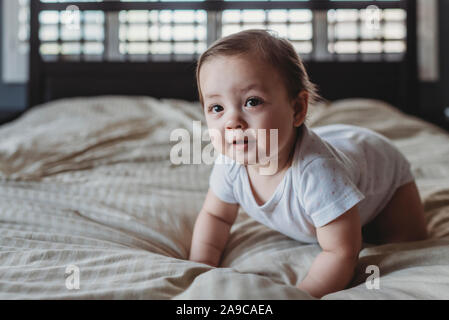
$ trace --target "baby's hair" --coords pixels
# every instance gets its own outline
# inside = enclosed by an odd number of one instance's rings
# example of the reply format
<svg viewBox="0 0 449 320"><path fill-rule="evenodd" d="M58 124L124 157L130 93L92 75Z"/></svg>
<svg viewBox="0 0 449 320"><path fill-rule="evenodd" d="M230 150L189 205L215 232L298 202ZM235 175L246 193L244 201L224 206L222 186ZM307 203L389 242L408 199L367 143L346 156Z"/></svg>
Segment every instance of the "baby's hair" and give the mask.
<svg viewBox="0 0 449 320"><path fill-rule="evenodd" d="M200 84L200 71L203 64L211 58L221 56L231 56L243 54L256 54L275 68L284 80L289 98L293 99L303 90L308 92L308 100L310 104L323 100L318 93L317 86L311 82L303 64L302 60L292 45L288 40L281 38L271 31L260 29L251 29L232 34L218 40L209 47L199 58L196 71L197 82L200 102L204 105Z"/></svg>

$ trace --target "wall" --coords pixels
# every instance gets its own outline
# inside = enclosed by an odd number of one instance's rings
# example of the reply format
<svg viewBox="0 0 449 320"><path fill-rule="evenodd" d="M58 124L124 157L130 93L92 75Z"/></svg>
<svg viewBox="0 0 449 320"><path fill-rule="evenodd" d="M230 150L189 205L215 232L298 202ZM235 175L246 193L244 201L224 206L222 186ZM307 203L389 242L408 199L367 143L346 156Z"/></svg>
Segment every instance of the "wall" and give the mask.
<svg viewBox="0 0 449 320"><path fill-rule="evenodd" d="M449 22L447 18L449 15L449 0L439 0L439 49L440 78L438 82L432 83L421 83L420 88L420 108L422 117L445 127L449 129L449 119L444 119L444 109L449 106L449 43L447 39L449 35Z"/></svg>
<svg viewBox="0 0 449 320"><path fill-rule="evenodd" d="M449 13L449 0L442 0L441 8L440 13L440 42L442 45L441 58L442 81L440 81L440 91L444 93L444 107L449 108L449 44L448 40L449 32L449 19L448 21Z"/></svg>
<svg viewBox="0 0 449 320"><path fill-rule="evenodd" d="M20 84L4 84L1 77L2 73L2 63L0 63L0 111L20 111L26 108L26 101L27 89L26 85ZM3 11L2 4L2 0L0 0L0 58L2 54L3 38L2 20Z"/></svg>

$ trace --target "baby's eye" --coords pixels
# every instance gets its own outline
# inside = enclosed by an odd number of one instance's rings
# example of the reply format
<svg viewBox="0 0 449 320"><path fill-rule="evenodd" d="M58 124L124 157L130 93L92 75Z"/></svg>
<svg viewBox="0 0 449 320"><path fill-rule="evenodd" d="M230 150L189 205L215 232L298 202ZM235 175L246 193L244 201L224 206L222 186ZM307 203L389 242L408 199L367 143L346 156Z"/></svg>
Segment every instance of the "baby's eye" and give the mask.
<svg viewBox="0 0 449 320"><path fill-rule="evenodd" d="M250 107L254 107L263 103L263 101L259 98L251 98L249 99L248 99L245 105L246 106Z"/></svg>
<svg viewBox="0 0 449 320"><path fill-rule="evenodd" d="M212 111L214 113L218 113L222 111L223 109L223 107L219 105L213 105L209 107L208 110L210 112Z"/></svg>

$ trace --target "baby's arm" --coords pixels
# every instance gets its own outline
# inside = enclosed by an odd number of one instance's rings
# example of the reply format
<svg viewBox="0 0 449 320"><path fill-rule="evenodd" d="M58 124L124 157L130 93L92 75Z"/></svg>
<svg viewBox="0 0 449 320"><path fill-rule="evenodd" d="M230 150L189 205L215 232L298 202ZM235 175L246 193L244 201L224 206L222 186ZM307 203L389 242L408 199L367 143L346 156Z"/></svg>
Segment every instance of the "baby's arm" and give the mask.
<svg viewBox="0 0 449 320"><path fill-rule="evenodd" d="M306 277L299 285L299 289L307 292L318 299L327 294L345 289L352 279L358 259L362 244L361 226L357 206L354 207L330 223L317 229L317 239L323 251L315 259Z"/></svg>
<svg viewBox="0 0 449 320"><path fill-rule="evenodd" d="M221 201L211 190L209 190L202 208L196 221L193 234L189 260L208 264L215 267L219 264L222 252L227 242L231 228L236 218L238 211L239 204L232 204Z"/></svg>

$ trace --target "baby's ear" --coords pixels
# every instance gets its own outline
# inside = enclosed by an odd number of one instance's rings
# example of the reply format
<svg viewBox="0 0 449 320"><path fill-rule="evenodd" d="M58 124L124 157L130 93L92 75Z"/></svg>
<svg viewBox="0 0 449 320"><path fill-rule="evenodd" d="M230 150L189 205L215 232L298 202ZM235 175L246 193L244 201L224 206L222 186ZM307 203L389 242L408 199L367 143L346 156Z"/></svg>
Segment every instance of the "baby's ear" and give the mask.
<svg viewBox="0 0 449 320"><path fill-rule="evenodd" d="M308 100L309 96L307 91L306 90L302 90L296 97L293 101L294 113L294 123L293 123L295 127L300 127L304 122L305 121L308 109Z"/></svg>

